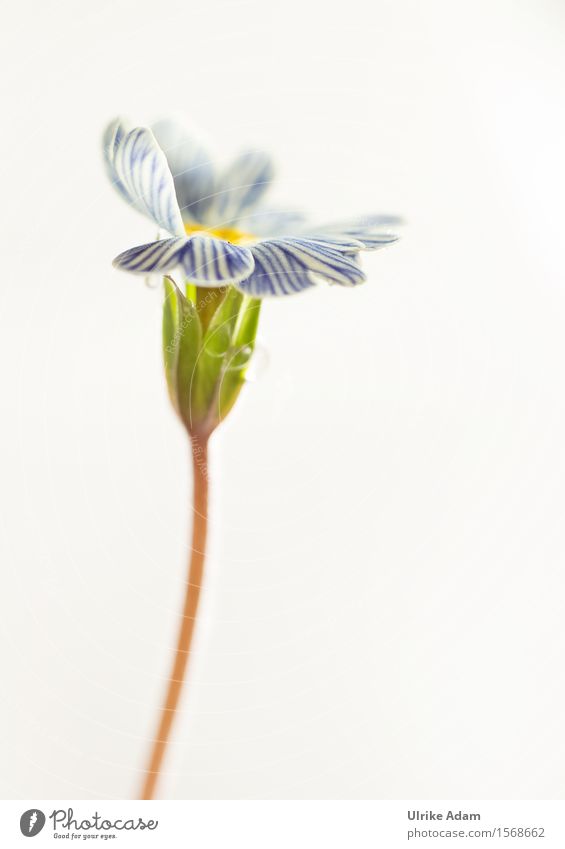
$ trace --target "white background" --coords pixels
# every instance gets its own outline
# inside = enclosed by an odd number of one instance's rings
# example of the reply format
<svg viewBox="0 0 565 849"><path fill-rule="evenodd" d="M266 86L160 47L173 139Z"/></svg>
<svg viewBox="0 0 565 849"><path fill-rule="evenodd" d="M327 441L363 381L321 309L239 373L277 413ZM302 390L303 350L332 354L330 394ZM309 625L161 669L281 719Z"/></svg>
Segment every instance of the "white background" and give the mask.
<svg viewBox="0 0 565 849"><path fill-rule="evenodd" d="M160 293L109 265L117 252L154 236L154 227L124 205L106 182L98 148L103 127L118 112L141 124L175 111L205 130L222 156L248 144L270 148L280 165L275 199L303 206L321 221L372 210L404 214L408 222L402 242L365 260L370 282L355 291L324 289L265 305L257 378L212 444L212 535L209 570L190 681L161 791L167 798L557 798L565 777L564 567L565 293L563 274L564 11L559 2L290 2L101 2L18 3L7 12L0 43L2 103L1 469L1 796L124 798L135 794L177 631L190 519L188 454L185 437L168 404L160 359Z"/></svg>

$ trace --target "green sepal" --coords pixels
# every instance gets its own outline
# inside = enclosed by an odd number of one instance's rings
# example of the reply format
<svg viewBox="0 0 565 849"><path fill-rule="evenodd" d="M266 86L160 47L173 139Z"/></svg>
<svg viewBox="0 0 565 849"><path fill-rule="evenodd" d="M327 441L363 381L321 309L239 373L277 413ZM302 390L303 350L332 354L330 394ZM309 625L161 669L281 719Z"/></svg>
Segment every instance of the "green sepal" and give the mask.
<svg viewBox="0 0 565 849"><path fill-rule="evenodd" d="M197 399L198 406L208 410L210 424L215 426L217 422L217 407L221 383L225 367L226 359L229 357L235 328L244 295L231 286L227 291L211 318L203 338L201 355L198 362Z"/></svg>
<svg viewBox="0 0 565 849"><path fill-rule="evenodd" d="M197 365L202 342L202 332L199 317L194 303L182 293L170 278L164 278L165 298L163 313L163 352L166 377L170 396L177 413L190 429L205 416L206 410L198 407L196 401Z"/></svg>
<svg viewBox="0 0 565 849"><path fill-rule="evenodd" d="M261 300L245 296L241 306L239 319L232 341L231 355L226 363L225 371L220 389L218 404L219 421L223 420L233 407L245 382L245 375L254 350L261 305Z"/></svg>
<svg viewBox="0 0 565 849"><path fill-rule="evenodd" d="M197 303L198 291L196 285L187 280L185 283L185 292L186 298L192 302L196 307Z"/></svg>
<svg viewBox="0 0 565 849"><path fill-rule="evenodd" d="M229 287L215 287L215 288L195 286L191 286L194 290L194 300L200 319L203 333L206 332L214 315L223 301L226 293Z"/></svg>
<svg viewBox="0 0 565 849"><path fill-rule="evenodd" d="M190 283L186 283L186 296L181 292L172 279L167 277L164 281L165 295L163 310L163 351L165 371L170 397L178 414L190 433L211 432L226 416L233 406L245 381L245 375L254 347L261 301L246 296L231 286L222 291L212 290L215 294L203 300L198 289Z"/></svg>
<svg viewBox="0 0 565 849"><path fill-rule="evenodd" d="M178 322L178 311L177 288L173 281L169 278L164 278L165 299L163 305L162 342L164 364L166 380L170 398L175 409L179 412L176 382L176 365L178 357L178 346L175 341Z"/></svg>

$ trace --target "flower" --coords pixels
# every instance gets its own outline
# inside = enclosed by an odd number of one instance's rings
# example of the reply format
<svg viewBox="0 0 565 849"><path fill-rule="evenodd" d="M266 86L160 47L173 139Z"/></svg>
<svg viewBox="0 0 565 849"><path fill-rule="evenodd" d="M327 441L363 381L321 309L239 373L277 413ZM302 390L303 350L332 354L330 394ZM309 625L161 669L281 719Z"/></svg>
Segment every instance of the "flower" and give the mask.
<svg viewBox="0 0 565 849"><path fill-rule="evenodd" d="M350 287L366 280L358 259L360 251L381 248L397 239L385 228L395 220L390 217L374 216L315 229L309 228L295 215L261 206L273 177L273 167L267 154L255 151L245 152L223 171L215 172L204 149L172 122L128 130L119 118L108 126L104 138L104 156L110 180L127 202L152 220L168 236L125 251L113 261L116 267L135 273L164 275L162 342L165 377L172 404L190 439L193 471L193 522L189 565L182 616L174 661L140 796L152 800L163 762L189 659L204 573L208 527L208 445L211 436L234 406L245 383L248 366L253 355L263 297L292 294L310 288L320 280ZM181 267L186 279L180 288L167 272Z"/></svg>
<svg viewBox="0 0 565 849"><path fill-rule="evenodd" d="M264 152L246 151L221 172L214 169L205 150L172 121L161 122L150 128L139 127L129 130L119 118L109 125L104 136L104 153L108 174L114 186L129 204L151 219L168 236L124 251L114 261L115 267L138 274L166 274L180 267L191 283L201 287L233 287L253 298L293 294L307 289L321 281L347 286L357 285L367 279L358 261L359 252L384 247L398 238L386 228L397 221L394 217L375 215L313 229L306 226L299 216L262 207L261 203L272 181L274 172L270 158Z"/></svg>

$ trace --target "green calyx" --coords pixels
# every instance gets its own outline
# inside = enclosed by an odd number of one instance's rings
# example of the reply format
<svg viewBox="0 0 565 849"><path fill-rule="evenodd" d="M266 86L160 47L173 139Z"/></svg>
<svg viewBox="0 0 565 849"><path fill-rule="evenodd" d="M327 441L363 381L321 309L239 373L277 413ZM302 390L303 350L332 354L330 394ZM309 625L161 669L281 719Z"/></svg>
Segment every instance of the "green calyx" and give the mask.
<svg viewBox="0 0 565 849"><path fill-rule="evenodd" d="M254 348L261 304L260 300L248 297L234 288L212 289L201 288L188 283L184 295L171 278L164 279L165 295L163 310L163 356L169 395L177 413L191 434L210 434L231 410L245 381L245 376Z"/></svg>

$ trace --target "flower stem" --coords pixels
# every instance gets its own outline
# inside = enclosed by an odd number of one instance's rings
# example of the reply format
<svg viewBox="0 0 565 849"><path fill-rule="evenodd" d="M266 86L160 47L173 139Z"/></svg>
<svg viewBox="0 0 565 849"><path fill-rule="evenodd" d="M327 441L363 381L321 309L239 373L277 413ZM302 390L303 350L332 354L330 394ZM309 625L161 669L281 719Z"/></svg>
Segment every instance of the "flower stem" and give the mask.
<svg viewBox="0 0 565 849"><path fill-rule="evenodd" d="M161 770L186 673L196 619L204 570L208 515L208 434L204 436L191 435L191 446L193 477L193 515L192 542L186 591L181 623L174 660L167 688L166 697L160 715L158 729L153 744L140 798L148 800L153 798Z"/></svg>

